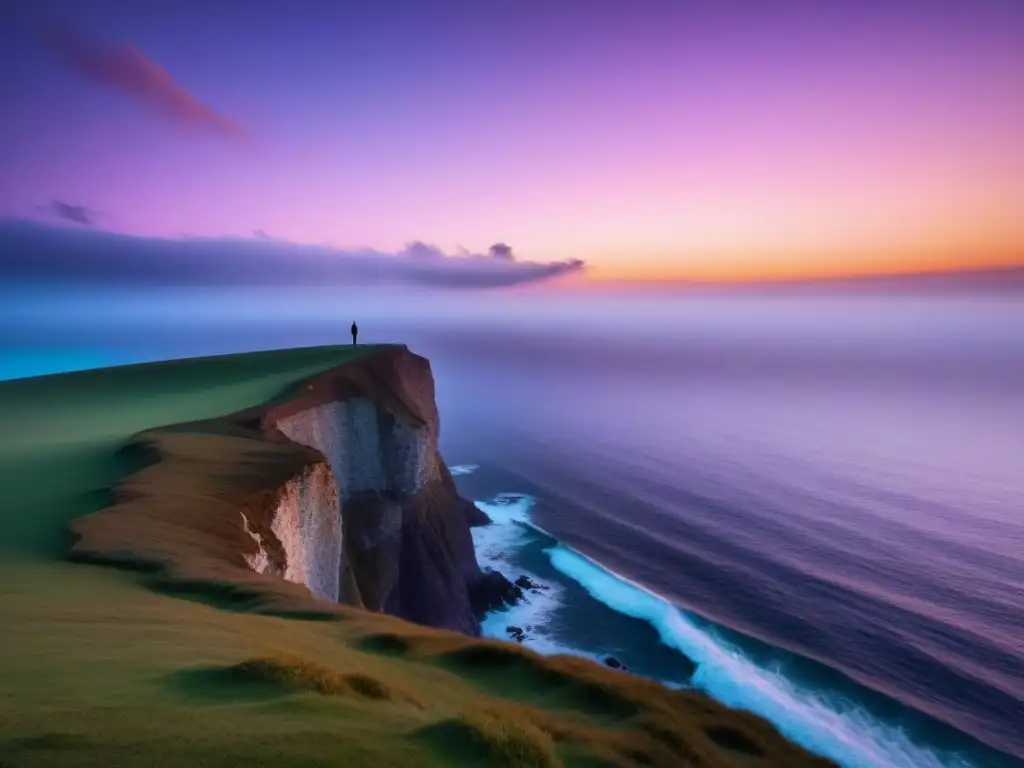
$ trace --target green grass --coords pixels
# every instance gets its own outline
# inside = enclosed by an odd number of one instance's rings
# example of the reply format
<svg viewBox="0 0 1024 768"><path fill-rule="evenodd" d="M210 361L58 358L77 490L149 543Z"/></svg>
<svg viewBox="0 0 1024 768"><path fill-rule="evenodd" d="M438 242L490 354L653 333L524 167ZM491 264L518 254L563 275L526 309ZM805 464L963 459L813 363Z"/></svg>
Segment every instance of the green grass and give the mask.
<svg viewBox="0 0 1024 768"><path fill-rule="evenodd" d="M117 454L135 434L151 428L216 417L283 397L303 380L346 361L377 350L376 346L311 348L138 365L0 382L0 487L4 488L3 535L0 539L0 554L62 555L65 545L64 526L69 519L99 509L107 503L103 491L133 468L132 456Z"/></svg>
<svg viewBox="0 0 1024 768"><path fill-rule="evenodd" d="M605 766L641 764L671 766L825 766L781 738L769 724L696 695L674 692L639 678L575 659L543 658L515 645L478 641L408 624L392 617L324 606L318 612L282 586L275 606L293 599L310 622L263 611L262 587L228 564L201 565L219 579L176 580L150 573L66 561L70 520L107 508L114 483L148 494L149 501L121 504L120 526L144 519L136 533L170 538L145 542L157 560L181 557L190 540L171 541L178 518L217 518L226 502L248 503L262 473L281 473L282 449L247 442L227 428L211 442L216 425L159 432L160 466L146 466L143 455L129 449L134 435L169 425L208 419L286 397L307 378L376 348L339 347L285 351L111 369L0 383L0 484L0 752L0 766L350 766ZM237 469L257 458L267 463L245 475Z"/></svg>

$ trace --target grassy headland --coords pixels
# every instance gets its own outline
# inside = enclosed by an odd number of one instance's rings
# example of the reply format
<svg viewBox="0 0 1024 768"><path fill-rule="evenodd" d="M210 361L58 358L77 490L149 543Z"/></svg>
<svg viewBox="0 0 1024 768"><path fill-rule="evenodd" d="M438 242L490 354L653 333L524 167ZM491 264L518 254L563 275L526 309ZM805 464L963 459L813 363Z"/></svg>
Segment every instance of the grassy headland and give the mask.
<svg viewBox="0 0 1024 768"><path fill-rule="evenodd" d="M0 479L3 489L0 536L0 765L155 766L601 766L827 766L784 740L770 725L750 714L731 711L699 694L671 691L655 683L570 657L544 658L513 644L475 640L344 607L331 607L315 621L272 615L250 591L241 601L201 589L178 593L154 588L153 573L68 562L70 520L107 507L113 485L161 483L153 499L173 493L175 507L205 514L257 489L278 455L217 427L217 417L282 399L311 377L378 348L338 347L294 350L126 367L0 383ZM174 466L156 469L130 448L138 434L184 424L161 433ZM274 607L309 604L290 587L271 595ZM225 579L244 582L248 574L225 563ZM168 541L165 553L175 557L181 548Z"/></svg>

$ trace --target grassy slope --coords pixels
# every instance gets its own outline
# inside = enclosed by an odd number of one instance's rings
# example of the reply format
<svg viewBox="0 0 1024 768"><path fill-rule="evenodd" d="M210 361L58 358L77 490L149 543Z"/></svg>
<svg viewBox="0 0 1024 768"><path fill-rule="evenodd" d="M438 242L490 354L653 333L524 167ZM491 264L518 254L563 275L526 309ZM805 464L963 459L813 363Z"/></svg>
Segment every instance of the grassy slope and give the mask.
<svg viewBox="0 0 1024 768"><path fill-rule="evenodd" d="M546 661L506 644L480 643L417 628L391 618L351 611L334 621L302 621L233 611L148 590L136 573L60 561L68 545L65 529L68 519L100 509L107 501L104 489L134 469L118 452L138 431L220 415L280 397L302 380L352 357L351 347L298 350L94 371L0 384L0 481L4 490L0 520L0 765L310 766L556 765L629 764L641 759L663 765L782 765L819 764L785 743L758 719L729 712L702 698L670 693L637 678L567 661Z"/></svg>

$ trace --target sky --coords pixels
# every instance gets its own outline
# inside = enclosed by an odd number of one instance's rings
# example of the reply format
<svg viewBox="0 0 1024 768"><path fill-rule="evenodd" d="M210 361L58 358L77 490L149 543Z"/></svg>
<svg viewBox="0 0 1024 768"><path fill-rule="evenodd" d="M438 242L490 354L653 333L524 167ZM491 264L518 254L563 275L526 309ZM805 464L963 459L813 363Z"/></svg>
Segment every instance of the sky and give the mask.
<svg viewBox="0 0 1024 768"><path fill-rule="evenodd" d="M156 241L186 242L183 271L193 270L214 241L244 248L295 245L300 262L316 247L356 262L393 256L421 281L515 284L548 281L758 280L1024 265L1024 3L1014 0L700 2L484 0L464 2L294 0L215 3L186 0L0 0L0 217L58 224L85 237L53 265L94 254L97 231L122 235L120 269L136 258L178 259ZM422 270L424 252L443 259L441 279Z"/></svg>

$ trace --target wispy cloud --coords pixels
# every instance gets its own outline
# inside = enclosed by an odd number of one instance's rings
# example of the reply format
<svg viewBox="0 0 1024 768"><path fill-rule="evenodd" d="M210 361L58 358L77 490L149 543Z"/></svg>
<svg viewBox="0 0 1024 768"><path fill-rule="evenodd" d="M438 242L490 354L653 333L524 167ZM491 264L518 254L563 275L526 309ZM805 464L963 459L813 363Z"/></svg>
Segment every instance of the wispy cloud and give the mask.
<svg viewBox="0 0 1024 768"><path fill-rule="evenodd" d="M9 255L0 262L0 281L25 281L150 286L192 285L201 286L343 286L404 283L423 286L476 288L510 286L539 282L584 270L581 260L545 262L524 261L478 253L447 254L437 247L416 241L395 254L368 249L346 250L325 246L306 245L255 235L249 238L160 238L131 236L102 231L55 227L19 220L0 220L0 251Z"/></svg>
<svg viewBox="0 0 1024 768"><path fill-rule="evenodd" d="M97 212L83 205L79 205L71 204L56 200L53 200L49 205L44 207L44 210L60 219L85 226L93 226L95 223Z"/></svg>
<svg viewBox="0 0 1024 768"><path fill-rule="evenodd" d="M51 26L46 29L43 38L47 46L68 68L89 79L122 92L144 104L159 111L179 125L207 131L234 140L246 140L250 135L240 124L199 100L177 83L169 73L134 47L123 45L105 47L81 37L69 27Z"/></svg>

